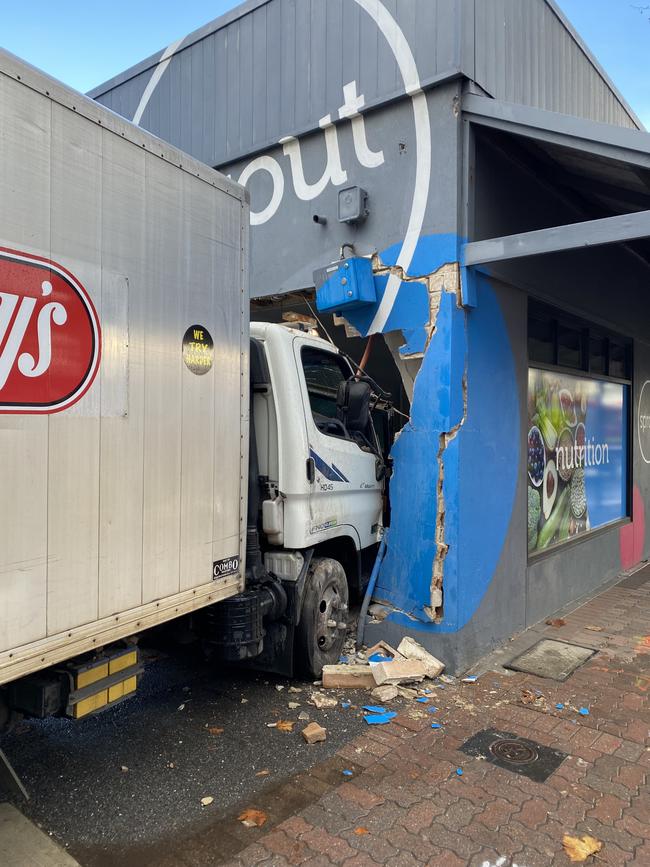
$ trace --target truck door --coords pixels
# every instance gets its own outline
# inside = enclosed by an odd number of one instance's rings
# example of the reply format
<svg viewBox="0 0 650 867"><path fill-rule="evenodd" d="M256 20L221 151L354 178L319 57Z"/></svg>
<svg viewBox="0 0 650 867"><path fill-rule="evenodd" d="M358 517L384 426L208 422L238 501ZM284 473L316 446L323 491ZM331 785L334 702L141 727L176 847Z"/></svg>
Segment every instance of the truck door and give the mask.
<svg viewBox="0 0 650 867"><path fill-rule="evenodd" d="M361 549L376 542L382 507L382 483L377 480L377 456L369 449L364 449L347 434L344 426L337 418L337 396L339 385L353 376L349 363L337 353L297 340L294 345L302 386L309 446L309 457L313 463L313 475L310 498L310 533L314 536L326 537L340 534L335 528L345 525L356 529Z"/></svg>

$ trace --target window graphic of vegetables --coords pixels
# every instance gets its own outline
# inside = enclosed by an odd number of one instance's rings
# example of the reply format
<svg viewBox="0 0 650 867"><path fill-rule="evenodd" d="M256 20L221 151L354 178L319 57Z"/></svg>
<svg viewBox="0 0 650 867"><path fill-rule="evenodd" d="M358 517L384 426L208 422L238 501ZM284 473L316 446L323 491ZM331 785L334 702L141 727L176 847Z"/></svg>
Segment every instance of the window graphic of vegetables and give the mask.
<svg viewBox="0 0 650 867"><path fill-rule="evenodd" d="M586 421L587 412L586 383L574 377L563 376L549 372L531 370L529 376L528 485L528 552L539 551L586 531L589 526L584 475L584 448L587 436Z"/></svg>

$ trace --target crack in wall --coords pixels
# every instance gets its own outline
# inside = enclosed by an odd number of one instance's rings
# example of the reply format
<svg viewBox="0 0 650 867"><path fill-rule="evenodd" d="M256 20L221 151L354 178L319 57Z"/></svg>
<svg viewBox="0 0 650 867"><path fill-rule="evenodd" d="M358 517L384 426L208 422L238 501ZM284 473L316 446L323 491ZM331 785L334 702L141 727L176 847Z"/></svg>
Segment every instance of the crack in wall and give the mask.
<svg viewBox="0 0 650 867"><path fill-rule="evenodd" d="M439 437L439 446L437 455L438 469L436 522L435 536L436 552L433 564L430 588L430 606L424 606L424 610L431 621L438 622L442 621L444 597L443 592L444 566L449 550L449 545L446 540L445 529L445 517L446 511L444 493L444 454L449 445L457 436L465 422L467 415L467 363L466 363L462 381L463 401L463 413L461 418L449 431L441 433Z"/></svg>
<svg viewBox="0 0 650 867"><path fill-rule="evenodd" d="M462 380L463 400L463 413L461 418L451 429L440 434L437 456L438 474L436 497L435 555L430 586L430 604L422 608L432 622L441 622L443 615L443 599L444 565L450 548L445 536L444 459L445 451L458 434L465 421L467 414L467 358ZM436 332L442 296L445 291L456 296L456 308L463 308L462 300L459 262L445 263L429 275L418 277L409 277L400 266L384 266L376 254L373 258L373 272L378 276L389 274L399 277L402 282L416 282L424 284L427 288L429 303L429 319L425 327L427 335L423 353L399 353L399 358L402 364L397 363L401 373L404 364L408 359L423 358ZM398 356L393 349L394 358Z"/></svg>
<svg viewBox="0 0 650 867"><path fill-rule="evenodd" d="M378 277L392 275L397 276L403 283L420 283L426 286L429 304L429 318L425 325L426 337L424 348L421 352L400 352L400 342L384 334L385 339L398 368L409 397L412 403L416 379L420 371L421 361L427 351L436 332L442 297L444 292L455 295L457 309L463 309L459 262L447 262L426 276L409 276L400 265L386 266L377 254L373 254L372 261L374 275ZM438 475L436 497L435 557L433 562L430 586L430 604L422 607L426 615L432 622L442 622L444 597L443 590L445 561L450 547L445 534L444 461L445 451L458 434L465 422L467 415L467 356L462 380L463 412L459 421L448 430L440 433L437 455ZM400 611L391 605L392 610Z"/></svg>
<svg viewBox="0 0 650 867"><path fill-rule="evenodd" d="M458 262L445 263L428 275L420 276L411 276L405 273L401 266L388 266L383 264L378 254L374 254L372 260L374 276L381 276L394 275L405 283L419 283L426 286L429 300L429 319L425 326L427 336L423 352L405 353L399 356L403 359L422 358L426 352L436 329L436 325L443 291L455 295L457 307L462 308L462 294L460 276L460 267Z"/></svg>

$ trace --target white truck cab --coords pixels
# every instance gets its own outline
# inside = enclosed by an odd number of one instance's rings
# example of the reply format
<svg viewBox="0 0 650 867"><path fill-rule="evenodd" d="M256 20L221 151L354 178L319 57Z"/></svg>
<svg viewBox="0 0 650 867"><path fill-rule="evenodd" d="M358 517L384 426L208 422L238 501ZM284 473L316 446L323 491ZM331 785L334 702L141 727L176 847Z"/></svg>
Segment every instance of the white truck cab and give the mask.
<svg viewBox="0 0 650 867"><path fill-rule="evenodd" d="M386 467L370 412L371 388L364 382L351 403L345 399L350 383L359 385L350 362L329 342L297 328L283 324L251 323L251 450L256 447L257 457L251 460L250 473L259 475L259 535L265 570L296 590L295 610L296 643L304 668L317 675L325 662L337 662L345 635L349 591L361 589L365 562L372 561L383 531L383 504ZM249 499L254 498L253 483L249 483Z"/></svg>
<svg viewBox="0 0 650 867"><path fill-rule="evenodd" d="M371 443L354 437L337 415L337 391L354 373L348 361L329 342L283 325L254 322L251 326L251 339L260 343L268 366L270 386L253 385L253 406L260 474L267 478L270 492L277 492L275 497L263 501L263 531L269 542L271 559L278 550L300 551L337 538L348 538L358 552L379 542L382 531L383 462Z"/></svg>

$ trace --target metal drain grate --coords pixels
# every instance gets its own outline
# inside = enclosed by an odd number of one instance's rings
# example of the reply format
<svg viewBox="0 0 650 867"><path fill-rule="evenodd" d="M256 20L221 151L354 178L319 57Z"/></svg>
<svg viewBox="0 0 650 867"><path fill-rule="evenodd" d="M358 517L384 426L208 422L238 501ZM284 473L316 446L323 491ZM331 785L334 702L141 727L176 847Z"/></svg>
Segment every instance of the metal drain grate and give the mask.
<svg viewBox="0 0 650 867"><path fill-rule="evenodd" d="M524 765L535 761L538 757L536 750L522 741L504 738L503 740L498 740L491 744L489 749L493 756L511 764Z"/></svg>
<svg viewBox="0 0 650 867"><path fill-rule="evenodd" d="M535 782L544 782L560 765L568 754L552 749L509 732L503 732L487 728L475 734L460 747L460 751L467 755L483 759L502 768L526 777Z"/></svg>

